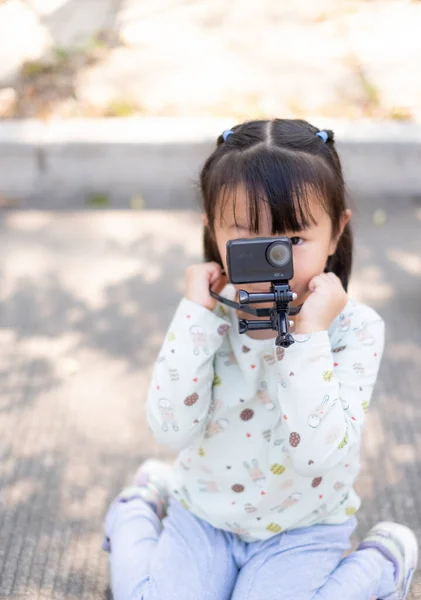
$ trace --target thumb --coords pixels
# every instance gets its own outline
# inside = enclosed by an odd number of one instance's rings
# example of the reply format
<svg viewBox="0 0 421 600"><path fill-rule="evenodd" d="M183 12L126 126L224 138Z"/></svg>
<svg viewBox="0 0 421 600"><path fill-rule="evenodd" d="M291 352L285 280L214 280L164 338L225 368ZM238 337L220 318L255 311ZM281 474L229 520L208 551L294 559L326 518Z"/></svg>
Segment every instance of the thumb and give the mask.
<svg viewBox="0 0 421 600"><path fill-rule="evenodd" d="M320 277L319 275L315 275L310 281L308 285L308 290L309 288L310 292L315 292L320 285L321 283Z"/></svg>
<svg viewBox="0 0 421 600"><path fill-rule="evenodd" d="M217 263L210 263L208 272L209 276L209 280L210 284L214 284L221 276L222 272L221 266Z"/></svg>

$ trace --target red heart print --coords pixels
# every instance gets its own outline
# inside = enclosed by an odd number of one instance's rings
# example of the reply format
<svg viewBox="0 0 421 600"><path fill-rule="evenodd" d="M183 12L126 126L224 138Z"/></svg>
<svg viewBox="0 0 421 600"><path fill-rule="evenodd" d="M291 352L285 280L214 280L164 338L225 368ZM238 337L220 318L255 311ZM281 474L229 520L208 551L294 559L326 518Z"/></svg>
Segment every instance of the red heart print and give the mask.
<svg viewBox="0 0 421 600"><path fill-rule="evenodd" d="M194 377L193 382L197 382L198 380L199 379L195 378Z"/></svg>
<svg viewBox="0 0 421 600"><path fill-rule="evenodd" d="M251 433L247 433L246 435L249 439L251 437Z"/></svg>
<svg viewBox="0 0 421 600"><path fill-rule="evenodd" d="M262 490L261 493L261 495L266 495L266 492Z"/></svg>
<svg viewBox="0 0 421 600"><path fill-rule="evenodd" d="M288 420L288 419L287 415L285 415L283 416L284 420Z"/></svg>
<svg viewBox="0 0 421 600"><path fill-rule="evenodd" d="M160 386L158 384L156 387L157 390L160 390Z"/></svg>
<svg viewBox="0 0 421 600"><path fill-rule="evenodd" d="M232 505L235 505L237 503L234 501L233 500Z"/></svg>
<svg viewBox="0 0 421 600"><path fill-rule="evenodd" d="M352 420L356 421L355 417L354 416L350 417L352 418Z"/></svg>
<svg viewBox="0 0 421 600"><path fill-rule="evenodd" d="M322 499L323 497L323 495L319 495L319 499Z"/></svg>
<svg viewBox="0 0 421 600"><path fill-rule="evenodd" d="M191 315L187 314L189 315L186 315L186 318L189 319L191 318Z"/></svg>
<svg viewBox="0 0 421 600"><path fill-rule="evenodd" d="M254 369L255 367L254 363L253 365L252 363L251 368Z"/></svg>
<svg viewBox="0 0 421 600"><path fill-rule="evenodd" d="M335 361L333 366L336 367L337 367L339 363L336 362Z"/></svg>

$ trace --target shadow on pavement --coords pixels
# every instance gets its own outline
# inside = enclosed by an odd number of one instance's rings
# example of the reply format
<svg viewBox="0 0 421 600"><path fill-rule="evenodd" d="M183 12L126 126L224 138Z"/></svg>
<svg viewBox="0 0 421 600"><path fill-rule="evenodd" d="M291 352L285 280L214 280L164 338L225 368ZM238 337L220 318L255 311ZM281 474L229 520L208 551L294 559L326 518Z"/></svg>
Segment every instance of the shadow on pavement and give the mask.
<svg viewBox="0 0 421 600"><path fill-rule="evenodd" d="M186 265L200 260L201 229L198 213L186 211L95 212L65 213L4 212L0 225L0 249L3 267L0 276L0 351L2 355L0 415L1 456L0 553L0 597L17 598L42 591L45 598L107 598L107 558L100 550L103 514L112 498L128 480L144 456L169 456L153 442L144 421L144 400L153 364L166 329L183 290L183 276ZM360 200L356 221L356 261L351 290L353 296L372 305L386 320L388 341L380 376L366 426L361 476L357 487L363 498L358 536L379 519L394 519L409 525L421 535L421 439L421 408L418 397L421 362L420 305L420 208L410 199ZM372 211L380 207L388 214L384 227L373 226ZM421 581L418 577L411 600L421 597Z"/></svg>

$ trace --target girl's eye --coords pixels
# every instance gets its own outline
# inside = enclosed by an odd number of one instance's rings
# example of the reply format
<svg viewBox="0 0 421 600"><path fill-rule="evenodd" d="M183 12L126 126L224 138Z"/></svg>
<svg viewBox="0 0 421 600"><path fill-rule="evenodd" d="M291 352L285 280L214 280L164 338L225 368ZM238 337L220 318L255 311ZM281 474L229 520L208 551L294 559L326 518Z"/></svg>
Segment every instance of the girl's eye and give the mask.
<svg viewBox="0 0 421 600"><path fill-rule="evenodd" d="M290 240L291 238L292 245L301 245L303 242L304 241L303 238L297 237L291 237Z"/></svg>

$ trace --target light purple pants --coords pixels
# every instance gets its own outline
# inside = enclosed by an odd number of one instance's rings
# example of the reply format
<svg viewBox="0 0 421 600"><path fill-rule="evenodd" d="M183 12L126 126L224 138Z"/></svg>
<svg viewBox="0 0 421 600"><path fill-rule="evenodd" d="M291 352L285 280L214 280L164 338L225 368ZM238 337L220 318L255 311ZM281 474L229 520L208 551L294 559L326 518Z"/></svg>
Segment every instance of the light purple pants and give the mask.
<svg viewBox="0 0 421 600"><path fill-rule="evenodd" d="M192 515L175 500L171 499L163 530L159 520L149 505L138 497L125 502L112 503L106 517L105 526L106 537L105 548L110 550L111 583L115 600L370 600L374 598L395 599L394 566L381 553L373 549L360 550L342 558L344 551L350 547L349 539L356 525L356 519L352 518L342 525L317 525L281 533L265 541L245 543L232 533L217 529Z"/></svg>

